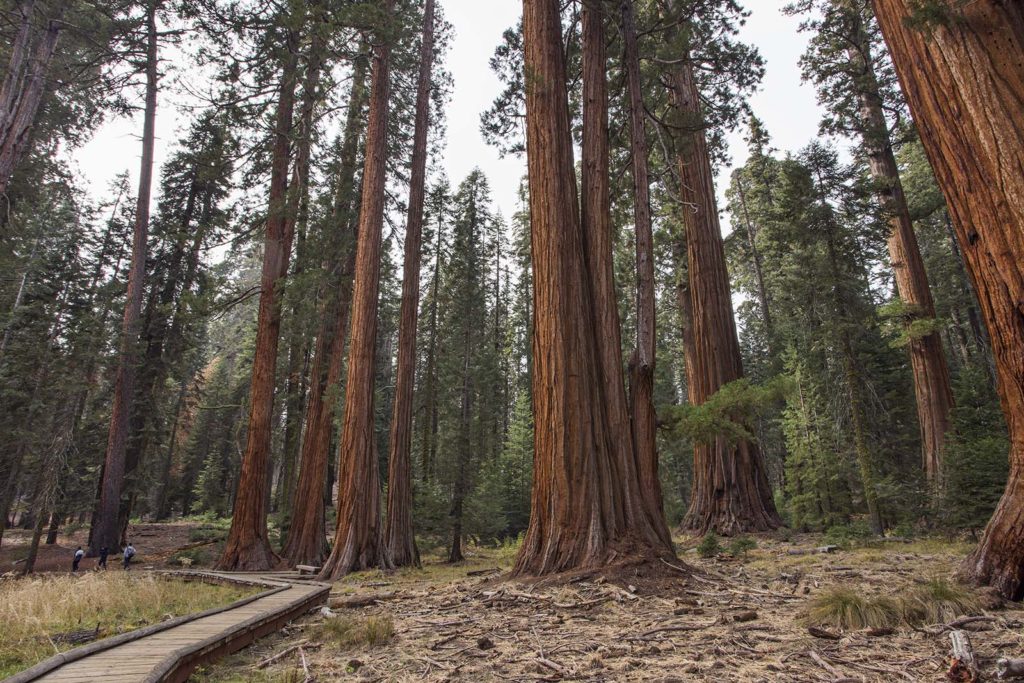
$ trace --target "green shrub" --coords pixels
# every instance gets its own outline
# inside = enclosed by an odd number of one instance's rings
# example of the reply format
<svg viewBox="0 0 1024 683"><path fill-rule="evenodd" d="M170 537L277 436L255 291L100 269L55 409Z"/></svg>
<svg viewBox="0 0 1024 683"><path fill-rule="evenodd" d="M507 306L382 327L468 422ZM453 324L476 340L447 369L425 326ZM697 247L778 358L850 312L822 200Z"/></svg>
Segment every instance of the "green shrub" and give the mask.
<svg viewBox="0 0 1024 683"><path fill-rule="evenodd" d="M729 545L729 553L735 557L743 557L745 558L748 552L757 548L757 543L754 539L744 536L740 536L733 539Z"/></svg>
<svg viewBox="0 0 1024 683"><path fill-rule="evenodd" d="M868 523L863 520L857 520L845 525L837 525L829 527L824 535L824 539L827 545L834 545L842 547L848 547L859 541L871 538L874 535Z"/></svg>
<svg viewBox="0 0 1024 683"><path fill-rule="evenodd" d="M696 549L699 556L703 558L712 558L719 554L721 547L717 537L713 532L709 531L702 539Z"/></svg>

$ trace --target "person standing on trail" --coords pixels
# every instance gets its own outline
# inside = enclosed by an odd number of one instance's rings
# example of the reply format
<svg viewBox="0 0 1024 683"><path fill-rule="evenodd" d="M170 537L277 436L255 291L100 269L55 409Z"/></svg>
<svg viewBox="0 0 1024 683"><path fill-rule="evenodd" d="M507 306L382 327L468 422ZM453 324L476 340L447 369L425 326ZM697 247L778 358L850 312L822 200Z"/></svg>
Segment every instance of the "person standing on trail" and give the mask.
<svg viewBox="0 0 1024 683"><path fill-rule="evenodd" d="M106 545L100 548L99 559L97 565L97 570L101 568L105 570L107 567L107 560L109 553L109 549Z"/></svg>
<svg viewBox="0 0 1024 683"><path fill-rule="evenodd" d="M75 552L73 560L72 569L73 572L77 572L79 567L80 562L84 556L84 551L80 545Z"/></svg>
<svg viewBox="0 0 1024 683"><path fill-rule="evenodd" d="M130 542L125 548L123 552L123 566L125 571L129 571L129 566L133 557L136 555L136 551L133 545Z"/></svg>

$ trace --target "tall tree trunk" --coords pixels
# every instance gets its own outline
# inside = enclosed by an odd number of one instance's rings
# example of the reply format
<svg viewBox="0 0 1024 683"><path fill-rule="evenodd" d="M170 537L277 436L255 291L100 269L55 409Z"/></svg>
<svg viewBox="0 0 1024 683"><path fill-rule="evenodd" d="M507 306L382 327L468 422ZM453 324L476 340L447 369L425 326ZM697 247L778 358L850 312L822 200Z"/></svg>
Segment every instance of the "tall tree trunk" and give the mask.
<svg viewBox="0 0 1024 683"><path fill-rule="evenodd" d="M751 218L746 201L746 191L741 173L734 174L740 206L740 211L743 221L747 245L751 255L751 264L754 270L758 302L765 328L766 342L769 356L774 356L773 349L774 328L767 289L765 282L762 257L756 243L757 228Z"/></svg>
<svg viewBox="0 0 1024 683"><path fill-rule="evenodd" d="M421 444L421 477L424 482L428 482L431 478L436 456L438 429L437 382L437 351L439 306L438 301L442 258L443 226L443 207L438 206L438 214L433 276L431 280L428 322L424 398L424 417Z"/></svg>
<svg viewBox="0 0 1024 683"><path fill-rule="evenodd" d="M344 367L344 351L352 293L352 278L355 262L358 220L353 216L356 201L355 177L359 143L362 131L362 114L367 97L365 84L367 60L361 56L356 58L343 138L333 212L333 221L338 234L325 266L329 274L327 284L322 293L321 318L310 373L311 378L309 396L306 406L305 433L299 460L297 485L291 506L292 518L282 555L292 564L307 564L319 566L328 555L324 514L330 491L326 494L331 442L338 389Z"/></svg>
<svg viewBox="0 0 1024 683"><path fill-rule="evenodd" d="M388 101L390 93L390 36L379 36L373 50L372 84L363 176L363 186L354 283L350 346L343 426L339 454L339 488L338 517L334 547L319 576L324 580L334 580L350 572L372 567L390 568L391 564L384 545L381 527L379 478L375 444L373 404L378 301L386 175ZM384 17L389 17L394 7L394 0L383 0Z"/></svg>
<svg viewBox="0 0 1024 683"><path fill-rule="evenodd" d="M102 547L117 548L121 537L119 517L125 472L129 423L135 391L135 379L138 361L140 334L139 323L143 300L154 154L158 77L158 37L156 23L156 12L161 0L149 0L147 11L147 48L145 105L140 176L133 239L133 247L121 336L121 346L111 411L111 416L97 517L90 536L90 554L94 556Z"/></svg>
<svg viewBox="0 0 1024 683"><path fill-rule="evenodd" d="M20 2L22 23L12 48L7 72L0 90L0 196L6 193L12 174L28 148L32 126L44 95L47 75L58 41L62 26L62 19L70 3L58 3L54 14L49 19L26 66L25 61L31 48L32 34L31 21L35 4L34 0Z"/></svg>
<svg viewBox="0 0 1024 683"><path fill-rule="evenodd" d="M296 29L288 29L278 104L275 120L274 141L256 338L250 394L249 426L233 508L232 522L224 550L216 566L222 570L265 570L271 568L278 559L271 548L267 535L267 494L276 369L281 320L281 284L287 273L295 222L288 220L288 195L290 143L298 67L298 37ZM297 18L289 19L298 24Z"/></svg>
<svg viewBox="0 0 1024 683"><path fill-rule="evenodd" d="M935 309L925 269L899 174L872 59L870 42L858 13L851 12L853 45L848 48L848 54L858 73L856 83L863 142L879 203L889 223L890 233L887 242L898 294L908 310L905 316L905 326L911 333L909 349L921 438L922 466L928 480L934 487L940 484L942 456L946 433L951 428L951 412L954 406L949 371L939 331L935 330L923 335L913 333L913 321L935 319Z"/></svg>
<svg viewBox="0 0 1024 683"><path fill-rule="evenodd" d="M673 551L649 522L642 501L627 500L626 491L639 485L637 473L623 471L607 415L600 356L596 340L595 295L588 274L585 238L580 219L573 160L559 0L524 0L523 32L526 74L527 142L534 283L533 387L535 424L534 441L535 460L530 523L513 571L517 575L537 575L602 565L620 560L674 556Z"/></svg>
<svg viewBox="0 0 1024 683"><path fill-rule="evenodd" d="M300 278L305 269L307 260L306 233L309 211L309 178L315 123L315 111L320 99L320 82L323 71L324 44L322 11L318 5L309 22L313 32L307 57L304 77L302 102L300 107L297 151L289 194L288 219L295 224L290 230L298 235L293 278ZM288 353L288 372L286 384L286 418L281 480L278 487L277 509L289 523L300 455L302 420L305 410L310 349L310 343L299 315L299 301L295 299L291 310L292 322Z"/></svg>
<svg viewBox="0 0 1024 683"><path fill-rule="evenodd" d="M419 555L414 536L412 520L412 482L411 459L412 410L416 354L416 337L419 303L420 273L430 99L434 38L434 0L426 0L422 32L409 203L406 230L403 278L394 405L389 447L389 470L387 504L384 531L386 548L395 566L419 565Z"/></svg>
<svg viewBox="0 0 1024 683"><path fill-rule="evenodd" d="M716 203L710 158L704 129L695 125L681 135L678 161L687 249L687 266L691 312L693 358L688 363L688 394L691 405L700 405L727 383L740 379L744 375L733 313L730 288ZM681 526L698 534L711 530L727 535L745 532L771 530L781 525L767 479L763 457L757 444L747 440L733 441L721 435L712 443L697 443L694 449L694 484L690 506ZM672 67L673 103L685 121L703 121L699 96L687 55L683 55L684 61Z"/></svg>
<svg viewBox="0 0 1024 683"><path fill-rule="evenodd" d="M656 431L657 418L653 399L656 343L655 315L654 254L645 117L633 0L622 0L620 7L624 48L623 59L628 88L631 134L630 141L634 190L634 217L636 260L636 346L630 362L630 401L633 443L643 502L648 509L648 517L667 545L671 545L671 537L664 519L661 484L659 479ZM613 296L608 305L615 305Z"/></svg>
<svg viewBox="0 0 1024 683"><path fill-rule="evenodd" d="M463 561L462 547L464 504L469 487L469 468L471 460L471 434L473 419L473 388L471 367L472 351L472 330L467 325L464 334L461 390L460 395L460 414L458 432L455 476L453 486L453 502L450 514L452 521L452 540L449 552L448 563L454 563Z"/></svg>
<svg viewBox="0 0 1024 683"><path fill-rule="evenodd" d="M1011 440L1009 481L979 548L965 561L964 570L975 581L995 586L1010 599L1024 598L1024 483L1024 203L1024 73L1019 64L1024 51L1024 8L1020 3L984 0L948 8L955 16L924 34L905 24L909 11L906 0L874 0L875 12L940 187L944 193L990 336L998 375L998 389Z"/></svg>

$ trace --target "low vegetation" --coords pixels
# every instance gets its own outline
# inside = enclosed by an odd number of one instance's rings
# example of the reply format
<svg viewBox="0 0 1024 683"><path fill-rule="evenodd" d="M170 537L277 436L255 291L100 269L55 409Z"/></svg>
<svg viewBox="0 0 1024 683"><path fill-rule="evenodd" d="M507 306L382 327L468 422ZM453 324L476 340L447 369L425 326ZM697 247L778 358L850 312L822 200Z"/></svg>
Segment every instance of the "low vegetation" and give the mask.
<svg viewBox="0 0 1024 683"><path fill-rule="evenodd" d="M3 625L3 636L0 640L0 679L26 668L56 653L76 647L67 635L73 632L99 629L98 637L103 638L175 617L230 603L249 593L245 588L166 580L149 574L110 571L57 576L41 576L0 582L0 621Z"/></svg>
<svg viewBox="0 0 1024 683"><path fill-rule="evenodd" d="M811 626L829 626L845 630L894 628L902 625L915 626L949 621L961 616L977 615L980 611L980 602L969 589L940 578L935 578L911 589L900 596L880 595L868 595L861 591L843 585L828 589L812 600L807 609L805 620Z"/></svg>
<svg viewBox="0 0 1024 683"><path fill-rule="evenodd" d="M394 635L394 624L391 616L369 616L365 618L358 618L345 615L340 615L327 618L316 627L317 640L333 644L343 649L349 649L363 646L376 647L389 643Z"/></svg>

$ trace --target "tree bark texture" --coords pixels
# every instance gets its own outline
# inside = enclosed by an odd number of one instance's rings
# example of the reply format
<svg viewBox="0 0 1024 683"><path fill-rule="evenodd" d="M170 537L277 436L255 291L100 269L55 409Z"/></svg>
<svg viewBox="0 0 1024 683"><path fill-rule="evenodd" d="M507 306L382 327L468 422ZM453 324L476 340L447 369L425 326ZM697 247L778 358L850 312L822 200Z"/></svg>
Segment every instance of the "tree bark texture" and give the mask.
<svg viewBox="0 0 1024 683"><path fill-rule="evenodd" d="M741 378L743 373L713 182L709 151L704 130L696 127L683 133L678 160L686 241L693 357L688 364L688 398L693 405L701 405L724 385ZM711 530L724 535L775 529L782 523L775 508L761 452L755 443L745 440L734 442L719 436L714 443L697 443L694 449L694 480L690 507L681 526L698 534ZM684 118L694 122L702 120L699 96L691 65L685 61L672 68L673 102Z"/></svg>
<svg viewBox="0 0 1024 683"><path fill-rule="evenodd" d="M633 442L642 495L649 517L666 543L671 545L671 537L664 519L661 485L659 477L656 438L657 417L654 406L654 381L656 340L655 319L654 251L650 198L648 152L638 44L633 0L622 0L620 7L624 48L623 59L628 89L630 122L630 139L634 192L634 216L636 263L636 347L630 362L630 402Z"/></svg>
<svg viewBox="0 0 1024 683"><path fill-rule="evenodd" d="M410 192L406 231L395 392L389 447L389 472L384 532L387 551L396 566L419 565L419 555L414 536L412 518L412 486L411 447L416 350L416 338L419 302L420 276L430 98L434 40L434 0L425 1L417 93Z"/></svg>
<svg viewBox="0 0 1024 683"><path fill-rule="evenodd" d="M342 144L333 217L340 238L325 267L330 273L321 304L321 320L311 366L309 398L306 405L305 432L299 459L297 484L291 505L292 519L282 554L290 563L319 566L329 553L325 525L325 490L338 389L344 368L344 351L352 293L352 276L355 264L357 221L354 217L355 201L355 176L359 143L362 132L361 120L366 98L366 60L358 56L353 67L353 82L347 109L344 138Z"/></svg>
<svg viewBox="0 0 1024 683"><path fill-rule="evenodd" d="M587 266L586 245L580 218L572 150L560 16L558 0L524 0L524 42L526 81L528 175L530 184L531 250L534 279L533 389L535 426L534 443L534 473L530 524L513 570L514 575L535 575L602 566L614 561L671 557L675 554L650 524L641 501L631 501L633 509L627 511L626 488L640 486L636 472L623 472L607 417L600 355L595 338L595 302Z"/></svg>
<svg viewBox="0 0 1024 683"><path fill-rule="evenodd" d="M13 45L4 80L0 88L0 195L6 194L12 174L28 148L31 132L45 89L47 75L60 35L63 16L70 3L59 3L53 15L47 21L45 27L33 46L34 37L31 22L36 4L35 0L23 0L19 5L22 21Z"/></svg>
<svg viewBox="0 0 1024 683"><path fill-rule="evenodd" d="M267 498L276 370L281 321L281 287L288 271L294 224L287 217L290 145L298 71L297 36L295 30L288 30L275 125L259 306L251 385L247 439L233 507L232 523L223 553L217 564L217 569L257 571L269 569L277 563L278 558L270 546L267 533Z"/></svg>
<svg viewBox="0 0 1024 683"><path fill-rule="evenodd" d="M156 12L159 0L149 0L147 12L147 47L145 104L140 175L133 238L132 254L121 334L121 346L112 402L111 417L95 526L90 535L90 553L95 556L102 547L114 548L119 546L120 536L119 513L124 483L129 424L135 392L135 380L138 362L140 329L139 325L143 301L154 155L158 76L158 39L156 23Z"/></svg>
<svg viewBox="0 0 1024 683"><path fill-rule="evenodd" d="M915 320L934 320L935 310L927 275L899 174L872 60L870 43L859 16L854 16L853 34L856 44L848 48L851 61L858 70L857 93L862 130L862 137L871 175L876 184L878 200L891 229L887 243L899 297L908 309L905 318L908 329ZM932 486L940 483L942 453L947 432L951 427L951 414L954 404L949 371L940 334L937 329L925 334L911 335L909 350L921 439L923 470Z"/></svg>
<svg viewBox="0 0 1024 683"><path fill-rule="evenodd" d="M998 378L998 389L1011 440L1009 481L979 546L965 562L963 569L972 580L997 587L1002 594L1014 600L1024 597L1024 68L1020 67L1024 46L1024 8L1017 2L982 0L950 8L954 16L925 35L904 23L910 11L905 0L874 0L875 11L926 151L947 201L958 240L989 331Z"/></svg>
<svg viewBox="0 0 1024 683"><path fill-rule="evenodd" d="M363 186L354 282L350 345L344 416L339 454L339 487L338 516L334 547L320 574L321 580L334 580L350 572L373 567L390 568L391 564L384 545L381 526L379 478L374 433L374 376L384 204L385 200L388 102L390 91L390 42L379 37L374 47L369 116L363 175ZM385 15L389 16L394 6L394 0L384 0Z"/></svg>

